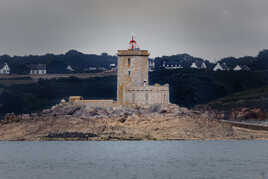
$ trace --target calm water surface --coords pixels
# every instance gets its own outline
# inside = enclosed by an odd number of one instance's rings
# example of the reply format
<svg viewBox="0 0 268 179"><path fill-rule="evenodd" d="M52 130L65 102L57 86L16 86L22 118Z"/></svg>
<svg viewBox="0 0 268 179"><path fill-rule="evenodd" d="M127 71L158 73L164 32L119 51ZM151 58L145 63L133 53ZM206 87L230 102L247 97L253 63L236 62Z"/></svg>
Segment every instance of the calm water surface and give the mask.
<svg viewBox="0 0 268 179"><path fill-rule="evenodd" d="M257 179L268 178L268 141L166 141L145 142L135 141L123 141L121 142L0 142L0 179L11 179L15 178L22 179L45 179L49 178L54 179L70 179L89 178L96 179L100 178L115 179L134 179L138 178L151 179L171 179L175 178L190 179L220 179L224 178L229 179Z"/></svg>

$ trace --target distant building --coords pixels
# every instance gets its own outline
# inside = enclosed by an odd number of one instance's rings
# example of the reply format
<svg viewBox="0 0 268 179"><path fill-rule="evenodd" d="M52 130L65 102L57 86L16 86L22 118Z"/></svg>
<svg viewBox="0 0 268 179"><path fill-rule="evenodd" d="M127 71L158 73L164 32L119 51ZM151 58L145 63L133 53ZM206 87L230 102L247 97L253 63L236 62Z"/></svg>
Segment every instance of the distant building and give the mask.
<svg viewBox="0 0 268 179"><path fill-rule="evenodd" d="M0 74L10 74L10 68L7 63L2 63L4 64L0 64Z"/></svg>
<svg viewBox="0 0 268 179"><path fill-rule="evenodd" d="M70 66L72 65L68 65L66 69L73 72L74 71L76 71Z"/></svg>
<svg viewBox="0 0 268 179"><path fill-rule="evenodd" d="M207 65L203 62L201 65L201 69L207 69Z"/></svg>
<svg viewBox="0 0 268 179"><path fill-rule="evenodd" d="M110 69L105 72L116 72L117 70L117 68L116 64L110 64Z"/></svg>
<svg viewBox="0 0 268 179"><path fill-rule="evenodd" d="M31 67L30 74L33 75L42 75L47 74L47 72L46 65L44 64L39 64L35 65L31 65L30 69Z"/></svg>
<svg viewBox="0 0 268 179"><path fill-rule="evenodd" d="M149 59L148 61L149 65L149 71L152 72L155 68L155 63L153 59Z"/></svg>
<svg viewBox="0 0 268 179"><path fill-rule="evenodd" d="M220 71L224 70L220 64L221 63L217 63L215 67L214 66L213 71Z"/></svg>
<svg viewBox="0 0 268 179"><path fill-rule="evenodd" d="M237 71L241 71L243 69L238 65L232 70Z"/></svg>
<svg viewBox="0 0 268 179"><path fill-rule="evenodd" d="M115 68L116 66L116 64L110 64L110 68Z"/></svg>
<svg viewBox="0 0 268 179"><path fill-rule="evenodd" d="M165 61L163 61L161 67L165 68L166 69L182 69L183 67L177 62L172 61L168 63ZM155 62L154 64L154 69L155 67ZM149 63L149 67L150 69L150 65Z"/></svg>
<svg viewBox="0 0 268 179"><path fill-rule="evenodd" d="M198 68L195 62L193 64L192 62L191 68L198 69Z"/></svg>
<svg viewBox="0 0 268 179"><path fill-rule="evenodd" d="M184 68L180 65L176 67L179 69L181 69Z"/></svg>
<svg viewBox="0 0 268 179"><path fill-rule="evenodd" d="M174 65L170 65L170 67L166 67L166 69L180 69L184 68L180 65L176 65L178 64Z"/></svg>

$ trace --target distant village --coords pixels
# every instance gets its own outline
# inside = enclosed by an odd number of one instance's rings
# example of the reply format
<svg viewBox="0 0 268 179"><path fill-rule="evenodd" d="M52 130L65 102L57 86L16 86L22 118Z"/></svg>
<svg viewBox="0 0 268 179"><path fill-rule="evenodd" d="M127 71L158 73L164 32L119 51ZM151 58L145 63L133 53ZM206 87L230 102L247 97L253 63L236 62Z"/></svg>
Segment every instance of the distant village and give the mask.
<svg viewBox="0 0 268 179"><path fill-rule="evenodd" d="M0 75L20 74L25 75L35 75L58 74L89 73L108 72L117 72L117 56L113 56L106 53L103 53L99 55L95 54L85 54L75 50L71 50L63 54L56 55L54 54L19 56L14 56L4 55L0 56ZM188 54L179 54L175 55L150 58L148 64L150 72L163 69L168 70L191 69L207 71L257 71L268 70L268 65L267 61L268 57L268 50L261 50L257 56L247 56L238 58L232 57L223 58L215 62L212 62L208 60L192 56Z"/></svg>
<svg viewBox="0 0 268 179"><path fill-rule="evenodd" d="M204 70L221 71L239 71L243 70L246 71L250 71L250 68L248 66L244 65L243 66L237 65L233 68L232 69L228 67L227 66L225 63L221 64L220 63L216 63L214 67L212 69L207 67L207 64L204 62L198 65L198 64L194 62L187 68L197 69ZM167 69L181 69L186 68L188 67L183 67L183 66L175 62L176 63L172 62L164 61L161 67Z"/></svg>
<svg viewBox="0 0 268 179"><path fill-rule="evenodd" d="M229 68L225 63L216 63L212 68L210 67L204 62L199 63L195 62L191 63L190 66L183 65L178 61L162 61L160 65L156 65L154 59L149 59L149 71L151 72L155 70L156 69L165 69L169 70L174 69L198 69L202 70L219 71L250 71L251 69L246 65L237 65L233 68ZM30 65L29 66L29 70L28 74L31 75L43 75L48 74L47 64L32 64ZM113 63L111 63L107 69L106 65L105 67L99 67L91 66L93 67L89 67L84 71L91 72L116 72L117 68L117 64ZM8 63L5 62L0 64L0 74L5 75L15 74L17 73L12 73L12 70ZM77 71L70 65L66 65L66 70L70 73L74 73Z"/></svg>
<svg viewBox="0 0 268 179"><path fill-rule="evenodd" d="M30 64L30 69L28 74L31 75L44 75L48 74L47 64L33 64L31 66ZM116 70L116 64L110 64L110 68L100 67L90 67L86 69L86 71L91 72L115 72ZM17 73L11 73L11 67L7 64L9 63L3 63L1 64L0 65L0 74L4 75L8 75L15 74ZM69 65L65 69L71 73L75 73L76 70L71 67L73 66Z"/></svg>

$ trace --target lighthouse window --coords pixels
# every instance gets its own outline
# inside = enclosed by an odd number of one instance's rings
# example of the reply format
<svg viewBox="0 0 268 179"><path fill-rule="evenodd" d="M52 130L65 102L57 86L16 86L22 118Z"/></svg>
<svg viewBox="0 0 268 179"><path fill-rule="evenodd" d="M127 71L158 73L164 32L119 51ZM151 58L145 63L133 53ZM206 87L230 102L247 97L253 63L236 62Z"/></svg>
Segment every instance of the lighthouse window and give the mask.
<svg viewBox="0 0 268 179"><path fill-rule="evenodd" d="M131 65L131 60L132 59L128 58L128 67L132 66Z"/></svg>
<svg viewBox="0 0 268 179"><path fill-rule="evenodd" d="M145 103L148 104L149 96L147 92L145 95Z"/></svg>

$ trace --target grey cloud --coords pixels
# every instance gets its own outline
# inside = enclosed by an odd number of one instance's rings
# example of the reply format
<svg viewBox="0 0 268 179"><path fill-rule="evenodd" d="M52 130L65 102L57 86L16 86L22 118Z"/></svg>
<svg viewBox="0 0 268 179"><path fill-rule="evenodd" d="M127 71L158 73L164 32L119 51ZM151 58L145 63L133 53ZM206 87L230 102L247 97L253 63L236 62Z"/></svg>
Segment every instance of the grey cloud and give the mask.
<svg viewBox="0 0 268 179"><path fill-rule="evenodd" d="M86 53L100 53L104 51L115 54L117 49L125 49L132 32L136 34L140 47L151 51L152 56L169 55L179 53L188 53L213 60L228 56L256 55L258 51L268 46L268 12L267 10L268 4L267 0L177 0L105 0L0 0L0 54L6 53L13 55L38 54L51 53L63 53L70 49L76 49Z"/></svg>

